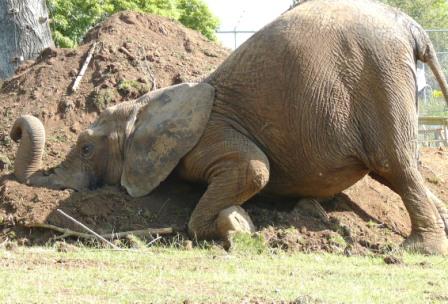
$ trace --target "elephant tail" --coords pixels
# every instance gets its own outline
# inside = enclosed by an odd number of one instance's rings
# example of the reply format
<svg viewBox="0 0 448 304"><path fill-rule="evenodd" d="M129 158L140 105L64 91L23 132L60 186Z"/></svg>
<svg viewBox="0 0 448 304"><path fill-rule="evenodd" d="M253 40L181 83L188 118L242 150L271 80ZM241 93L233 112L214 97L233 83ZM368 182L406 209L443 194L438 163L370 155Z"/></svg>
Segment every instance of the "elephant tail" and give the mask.
<svg viewBox="0 0 448 304"><path fill-rule="evenodd" d="M417 59L424 63L428 64L440 87L445 99L446 104L448 105L448 85L440 64L438 60L436 52L434 47L427 34L423 29L419 27L419 34L417 38L414 33L414 38L417 43Z"/></svg>

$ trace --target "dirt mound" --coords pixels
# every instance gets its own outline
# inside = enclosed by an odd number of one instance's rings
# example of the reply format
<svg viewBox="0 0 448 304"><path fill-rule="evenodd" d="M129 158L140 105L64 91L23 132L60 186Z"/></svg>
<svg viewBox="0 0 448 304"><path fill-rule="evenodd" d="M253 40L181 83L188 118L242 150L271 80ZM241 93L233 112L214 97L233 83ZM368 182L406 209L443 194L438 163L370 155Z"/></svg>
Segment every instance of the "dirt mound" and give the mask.
<svg viewBox="0 0 448 304"><path fill-rule="evenodd" d="M302 205L302 201L287 202L274 199L254 199L255 203L247 205L255 223L261 230L270 246L277 247L287 250L314 251L323 251L350 254L355 253L362 254L371 252L378 253L386 252L397 247L410 233L411 226L409 216L400 197L385 186L367 176L350 188L332 198L322 201L321 204L329 218L322 218L321 214ZM448 174L448 149L437 149L425 148L420 151L422 163L420 169L430 190L444 201L448 203ZM283 204L284 210L277 207Z"/></svg>
<svg viewBox="0 0 448 304"><path fill-rule="evenodd" d="M104 108L126 100L134 99L155 88L159 88L182 82L195 80L207 74L227 57L228 51L222 47L209 41L197 32L186 28L179 23L162 17L131 12L121 12L111 17L90 31L87 35L84 43L76 49L46 49L35 62L29 62L23 65L12 79L4 82L0 91L0 99L2 104L0 130L0 153L14 160L15 149L7 135L14 120L21 114L33 114L44 122L48 136L47 152L43 160L45 165L52 166L60 161L76 138L78 132L90 125ZM93 58L78 90L74 94L70 92L72 84L83 64L90 48L97 41L97 47Z"/></svg>
<svg viewBox="0 0 448 304"><path fill-rule="evenodd" d="M269 246L289 251L322 251L349 254L383 253L397 247L410 232L410 222L409 217L400 198L390 190L369 177L365 178L339 195L321 202L327 217L308 207L306 201L258 196L245 205L255 224L267 241ZM22 227L34 223L47 223L57 226L79 231L78 227L55 211L58 207L100 233L127 231L147 228L172 227L186 237L186 226L189 216L205 188L200 185L194 185L183 182L172 176L148 196L135 199L126 194L124 190L114 187L106 187L92 192L56 191L40 188L32 188L5 178L0 193L0 217L3 221L3 239L10 236L12 230L16 238L25 237L34 244L42 244L55 234L47 230L37 229L30 230ZM423 165L422 170L429 186L441 199L448 202L446 175L448 164L448 150L427 149L422 152Z"/></svg>
<svg viewBox="0 0 448 304"><path fill-rule="evenodd" d="M96 191L79 193L70 190L60 191L30 187L17 183L10 175L16 147L7 135L14 120L21 114L30 113L40 118L46 126L48 140L43 161L49 168L60 162L76 139L78 133L90 124L105 107L140 96L149 90L199 78L212 70L228 55L227 50L204 39L200 34L185 28L178 23L159 17L129 12L124 12L113 16L89 32L84 44L76 49L49 49L42 54L37 61L28 63L11 80L5 81L0 91L0 99L2 103L0 129L0 168L3 174L0 189L0 242L7 238L25 238L33 244L39 244L58 234L44 229L29 229L23 227L37 223L46 223L74 230L80 230L55 210L59 208L100 233L105 233L171 226L184 235L189 216L204 190L203 186L188 184L171 177L152 193L144 198L133 199L118 187L105 187ZM310 202L257 196L244 206L270 246L290 250L342 252L348 253L381 252L399 244L410 231L409 218L399 197L372 179L367 177L346 191L321 203L326 212L308 207ZM448 172L448 152L444 150L425 150L422 155L424 175L432 189L441 198L448 202L444 172ZM78 91L70 94L70 88L93 42L98 42L94 57Z"/></svg>

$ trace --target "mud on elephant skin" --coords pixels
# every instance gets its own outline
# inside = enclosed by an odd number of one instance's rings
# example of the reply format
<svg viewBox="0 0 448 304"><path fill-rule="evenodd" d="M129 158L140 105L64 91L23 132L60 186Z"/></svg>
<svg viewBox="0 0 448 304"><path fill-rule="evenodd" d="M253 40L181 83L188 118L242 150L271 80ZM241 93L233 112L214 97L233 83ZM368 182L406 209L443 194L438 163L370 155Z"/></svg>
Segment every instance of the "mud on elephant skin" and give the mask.
<svg viewBox="0 0 448 304"><path fill-rule="evenodd" d="M368 0L315 0L304 2L287 12L255 34L234 52L211 74L201 83L179 85L152 92L136 100L107 109L90 128L80 135L77 144L53 174L45 176L38 172L44 137L43 128L35 119L28 116L19 119L12 132L13 138L23 137L16 161L16 175L20 181L32 184L81 190L104 184L122 184L133 197L149 194L173 169L185 180L205 182L209 185L190 216L189 232L199 238L225 238L231 230L254 230L250 218L240 206L254 195L262 191L270 194L293 197L330 197L350 186L369 173L376 176L401 196L412 221L412 233L404 245L419 252L448 254L448 243L446 235L447 214L445 205L428 192L418 168L416 158L417 114L415 106L416 94L416 60L428 63L437 79L446 99L448 86L439 64L432 44L424 30L408 16L383 4Z"/></svg>

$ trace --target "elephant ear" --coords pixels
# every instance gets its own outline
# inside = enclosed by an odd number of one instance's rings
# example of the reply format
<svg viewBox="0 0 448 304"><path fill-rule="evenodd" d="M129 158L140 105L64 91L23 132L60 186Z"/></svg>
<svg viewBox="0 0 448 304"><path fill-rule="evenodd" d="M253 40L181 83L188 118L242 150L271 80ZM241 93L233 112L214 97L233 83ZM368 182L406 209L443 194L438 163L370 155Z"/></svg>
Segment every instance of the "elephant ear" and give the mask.
<svg viewBox="0 0 448 304"><path fill-rule="evenodd" d="M151 92L135 104L141 103L141 107L134 118L134 124L127 137L123 170L121 178L121 185L125 187L131 196L138 197L146 195L159 185L168 176L178 163L196 144L202 135L209 118L214 99L214 87L201 82L200 84L181 84Z"/></svg>

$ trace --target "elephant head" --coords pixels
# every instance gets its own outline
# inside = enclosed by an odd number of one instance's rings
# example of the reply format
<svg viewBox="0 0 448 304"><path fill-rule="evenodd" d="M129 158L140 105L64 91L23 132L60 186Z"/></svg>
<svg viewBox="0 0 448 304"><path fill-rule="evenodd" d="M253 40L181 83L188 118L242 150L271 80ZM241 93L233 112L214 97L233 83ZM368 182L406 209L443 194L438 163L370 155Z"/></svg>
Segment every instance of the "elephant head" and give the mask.
<svg viewBox="0 0 448 304"><path fill-rule="evenodd" d="M11 138L16 141L20 140L15 163L15 175L20 182L32 185L59 189L70 188L78 191L95 188L103 184L120 185L125 187L130 195L136 197L148 194L166 178L185 154L192 149L202 135L210 114L214 99L214 88L204 83L198 84L180 84L148 93L136 100L122 103L106 109L90 127L79 135L77 142L60 165L50 170L51 174L45 174L39 170L45 142L45 131L41 122L33 116L25 115L17 119L11 131Z"/></svg>

